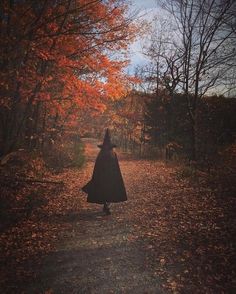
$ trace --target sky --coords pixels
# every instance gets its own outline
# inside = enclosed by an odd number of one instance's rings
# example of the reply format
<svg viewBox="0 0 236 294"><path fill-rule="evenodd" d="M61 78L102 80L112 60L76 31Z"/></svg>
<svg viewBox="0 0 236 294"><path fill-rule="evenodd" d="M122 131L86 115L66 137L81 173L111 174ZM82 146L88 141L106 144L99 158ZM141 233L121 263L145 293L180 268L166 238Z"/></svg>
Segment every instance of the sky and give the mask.
<svg viewBox="0 0 236 294"><path fill-rule="evenodd" d="M138 10L141 15L147 20L151 20L153 16L157 13L158 13L157 2L156 0L131 0L133 10ZM130 50L130 64L128 67L128 71L129 71L131 75L134 71L134 70L137 65L143 65L148 62L146 58L145 58L141 52L142 50L142 42L141 40L137 40L134 44L131 45Z"/></svg>
<svg viewBox="0 0 236 294"><path fill-rule="evenodd" d="M156 0L132 0L130 1L134 4L133 5L140 9L144 10L150 8L155 8L156 6Z"/></svg>

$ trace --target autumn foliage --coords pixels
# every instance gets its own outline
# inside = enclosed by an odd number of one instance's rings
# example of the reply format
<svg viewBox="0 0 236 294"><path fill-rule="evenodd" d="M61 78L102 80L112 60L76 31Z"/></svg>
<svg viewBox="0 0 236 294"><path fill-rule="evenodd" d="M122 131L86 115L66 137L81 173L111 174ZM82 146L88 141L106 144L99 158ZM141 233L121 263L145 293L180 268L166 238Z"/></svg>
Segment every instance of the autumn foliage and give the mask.
<svg viewBox="0 0 236 294"><path fill-rule="evenodd" d="M93 111L101 111L105 109L105 102L110 99L116 99L123 95L126 90L127 80L122 69L128 64L125 55L125 50L132 39L136 30L132 17L127 12L128 7L124 0L115 0L103 1L93 0L29 1L13 1L3 0L0 4L1 15L0 22L1 40L0 38L1 56L0 65L1 69L0 108L0 140L1 154L5 154L13 150L17 147L43 148L48 142L52 142L61 131L67 126L77 126L78 110L89 109Z"/></svg>

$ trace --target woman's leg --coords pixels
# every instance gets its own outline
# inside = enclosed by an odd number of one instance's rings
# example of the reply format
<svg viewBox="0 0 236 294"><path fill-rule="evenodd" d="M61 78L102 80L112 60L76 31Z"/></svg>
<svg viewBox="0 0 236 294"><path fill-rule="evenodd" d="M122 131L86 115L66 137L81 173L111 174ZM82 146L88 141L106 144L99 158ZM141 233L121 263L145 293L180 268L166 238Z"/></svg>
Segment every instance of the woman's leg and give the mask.
<svg viewBox="0 0 236 294"><path fill-rule="evenodd" d="M110 212L109 205L111 204L105 201L104 204L103 210L107 215L111 214Z"/></svg>

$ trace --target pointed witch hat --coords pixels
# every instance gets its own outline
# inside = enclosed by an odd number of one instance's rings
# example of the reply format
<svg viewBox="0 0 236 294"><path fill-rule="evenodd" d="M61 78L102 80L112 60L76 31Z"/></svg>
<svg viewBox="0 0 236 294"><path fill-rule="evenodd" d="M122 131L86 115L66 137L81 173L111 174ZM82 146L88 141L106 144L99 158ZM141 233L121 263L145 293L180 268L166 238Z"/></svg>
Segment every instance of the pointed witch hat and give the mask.
<svg viewBox="0 0 236 294"><path fill-rule="evenodd" d="M100 148L106 148L111 149L115 147L116 147L116 145L112 143L111 142L110 132L108 128L107 127L105 134L103 142L104 143L97 146Z"/></svg>

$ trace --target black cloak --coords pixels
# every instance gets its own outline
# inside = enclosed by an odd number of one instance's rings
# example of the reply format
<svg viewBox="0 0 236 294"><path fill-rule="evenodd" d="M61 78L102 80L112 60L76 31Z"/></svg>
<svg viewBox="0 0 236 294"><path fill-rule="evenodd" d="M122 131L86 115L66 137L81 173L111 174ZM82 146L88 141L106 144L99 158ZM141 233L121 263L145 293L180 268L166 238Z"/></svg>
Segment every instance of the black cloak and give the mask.
<svg viewBox="0 0 236 294"><path fill-rule="evenodd" d="M103 144L98 146L102 149L101 150L98 155L96 160L92 177L92 179L81 189L88 194L87 201L93 203L103 204L106 202L122 202L127 200L127 196L119 165L116 153L111 149L116 146L110 143L110 139L109 130L107 129Z"/></svg>

